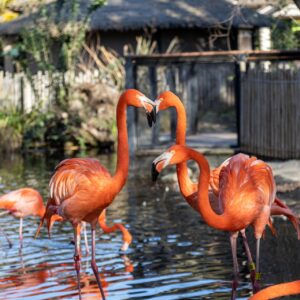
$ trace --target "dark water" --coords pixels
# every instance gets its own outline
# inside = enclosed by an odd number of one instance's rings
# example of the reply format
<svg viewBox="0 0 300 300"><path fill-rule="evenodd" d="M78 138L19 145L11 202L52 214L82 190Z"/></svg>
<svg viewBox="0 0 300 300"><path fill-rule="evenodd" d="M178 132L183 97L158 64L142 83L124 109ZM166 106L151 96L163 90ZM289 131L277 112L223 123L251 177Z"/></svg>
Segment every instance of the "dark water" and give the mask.
<svg viewBox="0 0 300 300"><path fill-rule="evenodd" d="M132 162L130 176L126 186L108 210L107 214L108 222L124 222L134 237L133 243L126 253L120 252L122 238L120 233L102 234L98 229L97 250L97 261L101 275L102 282L108 300L143 299L171 300L176 299L229 299L231 290L232 262L228 235L210 228L202 222L200 218L186 203L181 197L175 183L161 183L153 185L150 178L150 168L153 157L147 158L137 158ZM13 242L13 247L9 248L4 237L0 234L0 299L78 299L73 262L72 230L68 223L54 225L52 241L48 239L44 228L39 239L32 239L39 221L35 218L29 218L24 220L24 249L19 254L18 234L19 222L8 215L0 217L0 226L9 236ZM268 230L265 238L262 242L261 257L261 269L263 273L263 284L267 285L300 278L300 245L291 225L283 219L277 218L274 223L278 231L278 237L273 237ZM50 158L43 154L38 155L14 156L3 159L0 164L0 193L26 186L30 186L39 190L46 199L48 182L54 167L62 158ZM101 299L90 265L90 257L83 257L81 279L83 299ZM251 290L244 250L239 240L240 285L238 291L239 299L247 299ZM98 158L110 171L114 170L116 156L98 156ZM224 157L211 157L211 162L214 166L223 161ZM299 213L299 205L292 199L285 198L284 193L281 197L294 205ZM253 252L256 246L250 229L249 236Z"/></svg>

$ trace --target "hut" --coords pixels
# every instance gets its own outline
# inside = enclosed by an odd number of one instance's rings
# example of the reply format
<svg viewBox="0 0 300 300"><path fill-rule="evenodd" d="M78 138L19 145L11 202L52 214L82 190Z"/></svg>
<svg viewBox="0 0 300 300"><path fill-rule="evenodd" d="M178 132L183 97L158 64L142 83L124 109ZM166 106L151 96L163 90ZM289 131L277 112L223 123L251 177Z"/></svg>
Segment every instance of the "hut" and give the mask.
<svg viewBox="0 0 300 300"><path fill-rule="evenodd" d="M270 18L262 15L252 9L236 5L228 0L149 0L145 1L135 0L108 0L106 5L94 11L89 25L87 37L90 42L96 41L99 36L102 45L110 48L122 55L125 44L135 46L137 36L151 35L151 38L157 42L159 52L165 52L173 38L177 37L179 52L218 50L231 50L240 49L249 50L253 49L255 36L259 28L271 27ZM24 15L13 21L6 24L0 24L0 35L7 45L14 42L23 28L34 26L35 22L39 17L38 13ZM58 14L63 22L68 22L69 17L68 8L71 1L59 1L59 5L56 1L45 4L48 6L59 7L64 10ZM84 12L88 6L88 1L80 1L80 11ZM3 68L8 69L9 64Z"/></svg>

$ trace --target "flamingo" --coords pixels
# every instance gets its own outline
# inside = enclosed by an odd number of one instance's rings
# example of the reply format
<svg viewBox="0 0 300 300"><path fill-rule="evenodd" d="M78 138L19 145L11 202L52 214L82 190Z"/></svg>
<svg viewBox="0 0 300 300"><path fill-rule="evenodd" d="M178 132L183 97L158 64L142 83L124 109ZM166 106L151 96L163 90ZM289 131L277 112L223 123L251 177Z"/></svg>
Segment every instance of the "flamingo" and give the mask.
<svg viewBox="0 0 300 300"><path fill-rule="evenodd" d="M270 217L272 204L275 199L276 188L271 168L265 162L241 153L231 157L223 167L219 176L219 195L209 194L209 186L211 178L209 164L202 154L190 148L180 145L174 145L154 160L152 168L153 179L156 180L157 176L162 169L169 165L182 163L190 159L196 161L200 169L197 195L189 199L190 204L202 217L209 226L219 230L230 232L230 240L232 252L234 269L234 278L232 284L232 292L231 299L236 299L236 289L238 285L238 275L239 271L237 259L237 249L236 244L238 233L246 229L249 225L253 225L256 241L256 270L259 275L259 262L260 240ZM218 214L212 207L211 200L221 209Z"/></svg>
<svg viewBox="0 0 300 300"><path fill-rule="evenodd" d="M32 188L27 187L25 188L21 188L19 189L0 196L0 209L4 209L15 217L20 219L19 233L20 249L23 247L23 218L30 216L37 216L41 218L45 215L45 208L42 197L38 191ZM61 217L54 215L46 221L50 224L52 224L56 221L60 221ZM10 246L11 246L11 243L7 237L6 237Z"/></svg>
<svg viewBox="0 0 300 300"><path fill-rule="evenodd" d="M98 219L103 210L109 206L125 184L128 175L129 161L129 151L126 118L126 110L128 106L143 107L146 111L150 127L155 120L154 102L149 99L142 93L133 89L129 89L122 93L118 102L116 111L117 117L118 140L117 155L118 156L115 174L112 177L107 170L100 164L98 160L90 158L75 158L67 159L59 163L54 172L49 184L50 192L50 196L47 203L45 218L49 218L54 214L60 215L63 219L71 222L74 232L75 250L74 259L77 278L77 285L79 293L79 299L81 299L80 278L80 229L82 221L89 223L91 225L92 247L92 254L91 265L103 300L105 297L101 284L95 258L95 230Z"/></svg>
<svg viewBox="0 0 300 300"><path fill-rule="evenodd" d="M300 280L284 283L279 284L268 287L260 291L248 299L251 300L264 300L275 299L279 297L285 296L292 295L300 294Z"/></svg>
<svg viewBox="0 0 300 300"><path fill-rule="evenodd" d="M170 91L165 91L159 95L155 101L156 108L156 112L168 109L170 107L175 108L177 115L176 144L185 145L186 141L186 112L183 104L179 97ZM176 165L178 181L181 193L187 202L193 207L194 198L197 198L197 184L191 181L188 175L188 170L186 162L181 163ZM298 234L298 240L300 237L299 222L297 217L288 206L284 204L281 200L276 197L274 202L271 207L271 215L284 215L292 222ZM256 275L255 267L247 240L245 230L241 230L244 245L248 259L251 276L251 281L255 292L259 288L256 280L256 276L259 278L259 274ZM211 176L209 189L218 197L219 191L219 174L225 163L225 162L211 172ZM270 218L268 225L273 233L274 234L276 233L275 229ZM220 208L216 206L213 208L218 211Z"/></svg>

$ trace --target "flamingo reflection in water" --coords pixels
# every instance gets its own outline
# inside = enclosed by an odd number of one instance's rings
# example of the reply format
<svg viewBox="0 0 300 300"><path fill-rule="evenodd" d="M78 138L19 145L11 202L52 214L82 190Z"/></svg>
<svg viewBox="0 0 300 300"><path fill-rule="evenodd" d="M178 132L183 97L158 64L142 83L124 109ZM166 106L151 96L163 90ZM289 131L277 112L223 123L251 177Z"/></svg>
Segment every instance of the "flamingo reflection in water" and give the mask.
<svg viewBox="0 0 300 300"><path fill-rule="evenodd" d="M66 273L74 267L69 263L52 264L46 263L42 263L37 265L26 267L23 266L18 269L10 271L14 274L0 279L1 299L11 299L12 294L16 298L21 299L25 297L31 297L44 295L46 297L61 297L66 294L71 295L73 289L76 294L77 286L77 281L73 279L72 275L66 275ZM129 274L133 271L134 267L132 263L126 255L122 255L121 257L124 267L124 271L114 272L110 272L106 271L105 274L100 274L101 285L105 288L105 295L108 296L107 288L112 281L107 278L115 277L126 274L126 280L131 280L134 278ZM93 276L84 273L81 279L83 299L99 299L101 296L97 285L94 281ZM60 286L61 285L66 287L55 291L55 287L51 287L59 281ZM46 285L49 289L44 289Z"/></svg>

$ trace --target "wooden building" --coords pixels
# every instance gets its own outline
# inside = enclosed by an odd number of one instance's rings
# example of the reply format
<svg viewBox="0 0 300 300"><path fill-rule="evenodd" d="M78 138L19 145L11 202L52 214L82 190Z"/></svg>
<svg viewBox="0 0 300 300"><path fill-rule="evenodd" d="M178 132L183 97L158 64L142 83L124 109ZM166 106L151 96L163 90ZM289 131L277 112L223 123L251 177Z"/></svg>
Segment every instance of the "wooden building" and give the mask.
<svg viewBox="0 0 300 300"><path fill-rule="evenodd" d="M101 44L114 50L122 55L124 46L130 44L135 48L136 37L149 35L157 42L159 52L164 53L173 37L179 38L179 52L186 52L190 51L233 50L238 49L249 50L253 49L255 36L259 27L271 27L271 19L258 13L252 9L235 5L229 0L151 0L144 1L138 0L108 0L108 4L96 10L92 16L89 28L88 38L92 43L99 35ZM40 15L36 14L24 15L9 23L0 25L0 35L9 45L17 38L21 30L33 26ZM61 1L66 3L60 7L65 7L65 12L60 12L64 22L68 23L68 1ZM87 6L87 1L82 1L80 9L83 13ZM55 6L55 1L46 5Z"/></svg>

